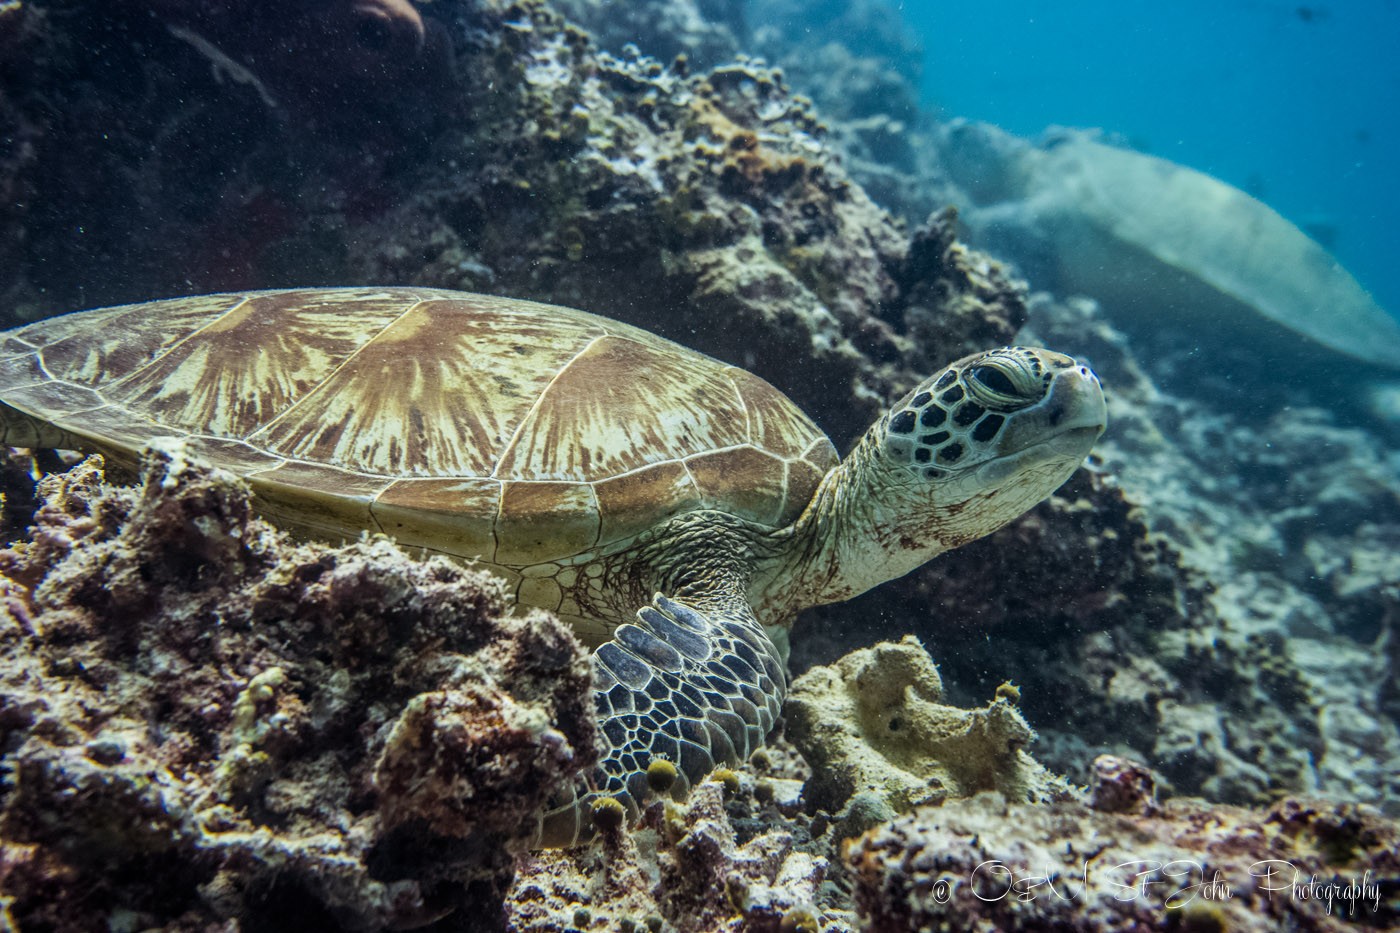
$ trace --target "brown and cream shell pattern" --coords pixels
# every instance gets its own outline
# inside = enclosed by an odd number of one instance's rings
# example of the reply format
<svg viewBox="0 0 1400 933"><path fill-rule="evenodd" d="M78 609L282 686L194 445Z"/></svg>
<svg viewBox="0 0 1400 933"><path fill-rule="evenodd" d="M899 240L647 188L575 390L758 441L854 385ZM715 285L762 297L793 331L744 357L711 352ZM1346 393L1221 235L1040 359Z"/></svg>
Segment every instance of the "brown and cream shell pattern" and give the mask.
<svg viewBox="0 0 1400 933"><path fill-rule="evenodd" d="M716 507L763 526L779 528L795 520L838 455L827 438L790 400L758 377L626 324L571 309L525 301L416 288L282 290L216 295L124 306L43 321L7 334L0 348L0 384L11 407L53 427L35 445L93 448L127 462L156 437L177 436L196 454L249 479L263 510L280 522L323 537L379 529L408 544L517 570L614 551L670 517L692 510ZM23 440L10 425L10 444Z"/></svg>

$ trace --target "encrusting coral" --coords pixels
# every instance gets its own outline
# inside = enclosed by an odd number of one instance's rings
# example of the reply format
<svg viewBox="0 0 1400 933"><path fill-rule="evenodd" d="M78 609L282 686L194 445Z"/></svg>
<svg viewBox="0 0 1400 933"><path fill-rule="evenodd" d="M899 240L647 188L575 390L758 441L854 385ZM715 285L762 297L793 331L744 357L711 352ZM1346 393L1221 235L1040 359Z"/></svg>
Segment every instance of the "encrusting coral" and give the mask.
<svg viewBox="0 0 1400 933"><path fill-rule="evenodd" d="M722 930L766 933L802 929L836 931L849 929L838 912L824 912L819 905L832 895L825 883L830 859L823 853L831 840L814 845L808 820L767 826L741 815L754 805L754 784L732 773L716 774L696 787L684 805L662 800L649 808L639 829L628 831L616 827L588 849L538 852L523 863L507 904L512 927L523 930L676 931L683 933L717 933Z"/></svg>
<svg viewBox="0 0 1400 933"><path fill-rule="evenodd" d="M443 559L412 560L384 538L341 546L298 545L252 516L246 486L187 461L173 447L148 454L139 488L108 486L98 457L42 481L32 535L0 553L0 722L8 783L0 812L0 891L18 928L99 929L120 913L131 926L234 924L252 930L404 928L456 916L487 930L502 924L501 897L548 794L596 754L587 657L567 628L545 613L507 615L502 587L491 578Z"/></svg>
<svg viewBox="0 0 1400 933"><path fill-rule="evenodd" d="M1006 694L999 696L982 709L962 710L945 704L937 667L916 639L908 635L899 643L882 643L850 653L830 666L811 668L794 682L786 708L787 734L814 770L804 792L808 805L837 812L857 795L868 795L864 805L882 804L895 813L995 789L1016 800L1048 800L1068 793L1068 786L1037 764L1025 750L1035 735Z"/></svg>

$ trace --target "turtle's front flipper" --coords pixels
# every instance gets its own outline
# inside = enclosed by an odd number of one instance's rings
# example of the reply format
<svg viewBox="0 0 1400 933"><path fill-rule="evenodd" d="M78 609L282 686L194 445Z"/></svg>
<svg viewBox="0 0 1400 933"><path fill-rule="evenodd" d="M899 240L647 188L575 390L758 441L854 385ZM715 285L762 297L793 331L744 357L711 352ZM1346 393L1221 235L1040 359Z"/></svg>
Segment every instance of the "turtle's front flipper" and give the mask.
<svg viewBox="0 0 1400 933"><path fill-rule="evenodd" d="M557 799L544 818L537 846L568 846L593 837L592 806L602 797L616 798L633 817L649 794L647 768L655 758L670 761L679 773L671 793L680 797L718 765L742 763L763 741L778 717L787 686L780 654L744 602L707 605L703 612L686 603L657 594L653 605L638 610L636 623L623 624L594 654L595 700L606 750L598 766Z"/></svg>

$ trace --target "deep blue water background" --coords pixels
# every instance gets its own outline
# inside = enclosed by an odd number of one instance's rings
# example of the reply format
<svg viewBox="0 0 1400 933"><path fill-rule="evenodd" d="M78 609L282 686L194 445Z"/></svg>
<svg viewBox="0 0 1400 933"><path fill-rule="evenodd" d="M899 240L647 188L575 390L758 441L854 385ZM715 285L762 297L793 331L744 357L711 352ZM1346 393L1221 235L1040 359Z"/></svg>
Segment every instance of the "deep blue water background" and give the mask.
<svg viewBox="0 0 1400 933"><path fill-rule="evenodd" d="M1136 147L1210 173L1259 197L1324 243L1391 314L1400 316L1400 0L1341 0L1325 4L1247 0L906 0L898 5L925 45L923 103L941 116L984 120L1033 138L1049 125L1100 127L1121 135Z"/></svg>

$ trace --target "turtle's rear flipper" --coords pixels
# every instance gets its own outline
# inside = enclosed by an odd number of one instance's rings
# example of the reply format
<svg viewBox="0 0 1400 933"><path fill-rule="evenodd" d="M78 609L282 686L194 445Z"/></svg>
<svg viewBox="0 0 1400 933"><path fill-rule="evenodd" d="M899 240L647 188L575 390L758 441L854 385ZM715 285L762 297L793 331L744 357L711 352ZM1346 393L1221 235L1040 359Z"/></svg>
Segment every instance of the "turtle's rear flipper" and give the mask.
<svg viewBox="0 0 1400 933"><path fill-rule="evenodd" d="M646 769L657 758L674 764L677 774L669 794L680 798L719 764L739 764L760 746L778 718L787 686L779 652L743 601L711 603L704 613L688 604L656 594L653 605L638 610L636 623L623 624L594 654L595 700L606 749L600 762L588 777L581 777L553 803L542 824L537 846L565 846L587 841L593 836L592 807L600 798L613 797L634 817L650 793Z"/></svg>

